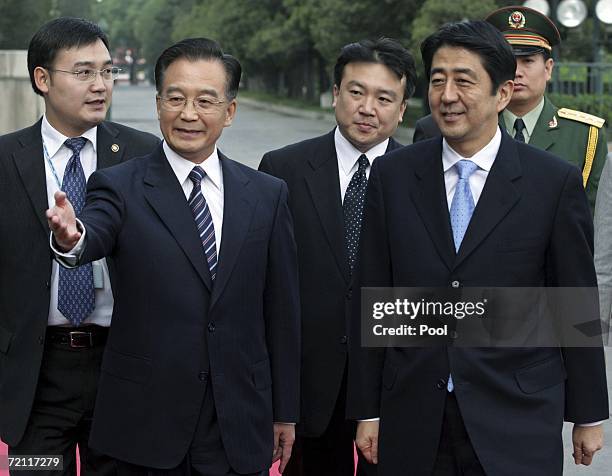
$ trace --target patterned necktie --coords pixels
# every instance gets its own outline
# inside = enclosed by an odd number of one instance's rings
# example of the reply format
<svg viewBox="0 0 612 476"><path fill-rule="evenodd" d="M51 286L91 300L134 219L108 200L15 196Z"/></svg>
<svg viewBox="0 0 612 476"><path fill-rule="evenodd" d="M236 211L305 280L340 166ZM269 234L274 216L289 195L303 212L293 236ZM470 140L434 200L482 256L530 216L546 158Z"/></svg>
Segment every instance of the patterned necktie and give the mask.
<svg viewBox="0 0 612 476"><path fill-rule="evenodd" d="M469 160L461 160L455 164L459 177L451 205L450 212L451 224L453 232L453 236L456 252L458 251L467 229L475 207L474 201L469 182L469 177L479 168L476 164ZM454 389L453 379L450 374L447 384L447 391L451 393Z"/></svg>
<svg viewBox="0 0 612 476"><path fill-rule="evenodd" d="M515 131L514 139L521 142L525 143L525 138L523 132L523 131L526 127L524 122L521 118L517 118L515 121L514 126Z"/></svg>
<svg viewBox="0 0 612 476"><path fill-rule="evenodd" d="M203 170L200 166L195 166L190 173L189 177L192 181L194 186L190 196L188 202L193 214L205 254L213 283L216 277L217 257L215 235L214 227L210 210L201 190L201 182L207 174Z"/></svg>
<svg viewBox="0 0 612 476"><path fill-rule="evenodd" d="M346 191L343 204L343 210L345 230L345 242L348 258L349 269L352 274L359 247L359 241L363 211L367 182L366 169L369 164L368 158L363 153L358 160L358 169L353 175Z"/></svg>
<svg viewBox="0 0 612 476"><path fill-rule="evenodd" d="M58 301L58 309L68 320L73 326L78 327L91 313L95 306L95 299L92 264L88 263L73 269L59 268ZM80 214L85 204L86 188L86 181L80 158L80 152L88 140L82 137L66 139L65 144L73 152L66 167L63 178L62 187L73 207L76 215Z"/></svg>

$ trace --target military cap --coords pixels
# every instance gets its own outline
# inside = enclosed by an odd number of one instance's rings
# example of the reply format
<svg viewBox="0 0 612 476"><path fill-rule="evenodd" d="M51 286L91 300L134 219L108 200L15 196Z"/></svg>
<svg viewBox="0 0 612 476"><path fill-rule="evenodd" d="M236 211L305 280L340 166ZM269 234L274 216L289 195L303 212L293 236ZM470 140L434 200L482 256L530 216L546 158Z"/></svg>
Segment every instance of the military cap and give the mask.
<svg viewBox="0 0 612 476"><path fill-rule="evenodd" d="M510 6L495 10L484 19L501 31L512 47L516 56L525 56L545 52L551 53L552 47L560 43L560 34L556 26L548 17L533 9L522 6Z"/></svg>

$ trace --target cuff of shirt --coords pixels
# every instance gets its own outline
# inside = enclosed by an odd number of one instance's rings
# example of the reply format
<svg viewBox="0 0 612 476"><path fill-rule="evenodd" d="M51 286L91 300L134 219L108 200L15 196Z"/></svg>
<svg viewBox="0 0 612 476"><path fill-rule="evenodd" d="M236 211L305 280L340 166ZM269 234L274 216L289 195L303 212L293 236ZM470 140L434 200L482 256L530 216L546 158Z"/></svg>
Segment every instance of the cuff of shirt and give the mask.
<svg viewBox="0 0 612 476"><path fill-rule="evenodd" d="M606 420L603 420L599 421L591 423L577 423L576 425L579 427L590 427L597 426L603 423Z"/></svg>
<svg viewBox="0 0 612 476"><path fill-rule="evenodd" d="M295 426L297 424L293 422L273 422L276 424L291 425Z"/></svg>
<svg viewBox="0 0 612 476"><path fill-rule="evenodd" d="M367 419L358 420L358 422L364 422L379 421L380 419L378 416L377 418L373 418Z"/></svg>
<svg viewBox="0 0 612 476"><path fill-rule="evenodd" d="M77 227L81 233L81 237L75 246L67 252L62 252L57 249L53 234L52 232L50 235L50 246L56 260L63 266L67 268L73 268L77 267L83 251L85 238L86 234L86 230L82 222L77 217Z"/></svg>

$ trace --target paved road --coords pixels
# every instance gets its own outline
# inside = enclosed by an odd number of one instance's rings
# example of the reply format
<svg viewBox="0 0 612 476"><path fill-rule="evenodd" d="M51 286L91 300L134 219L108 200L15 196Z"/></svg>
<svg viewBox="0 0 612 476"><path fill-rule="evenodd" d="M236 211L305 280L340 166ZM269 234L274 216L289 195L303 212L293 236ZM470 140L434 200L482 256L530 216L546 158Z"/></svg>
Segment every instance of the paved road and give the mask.
<svg viewBox="0 0 612 476"><path fill-rule="evenodd" d="M229 157L256 168L264 152L330 131L334 121L327 119L316 120L277 114L273 112L260 110L250 105L243 104L239 103L238 111L233 125L224 131L219 146ZM112 120L160 135L155 109L154 91L152 87L117 86L114 93ZM564 476L610 476L612 472L612 424L609 419L605 424L606 429L607 445L597 456L593 465L589 468L575 466L571 459L571 426L567 423L564 429L564 437L566 458ZM612 397L612 347L607 349L609 393ZM405 130L398 140L408 144L410 135Z"/></svg>

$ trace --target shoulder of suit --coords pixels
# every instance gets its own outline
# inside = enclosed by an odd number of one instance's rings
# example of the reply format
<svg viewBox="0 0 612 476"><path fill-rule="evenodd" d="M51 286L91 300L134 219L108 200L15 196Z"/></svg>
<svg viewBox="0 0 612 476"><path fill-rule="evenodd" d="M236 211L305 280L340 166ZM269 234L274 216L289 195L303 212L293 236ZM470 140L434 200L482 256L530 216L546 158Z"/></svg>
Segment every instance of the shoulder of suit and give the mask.
<svg viewBox="0 0 612 476"><path fill-rule="evenodd" d="M329 133L323 135L303 140L299 142L287 145L278 149L267 152L267 155L278 157L295 157L296 155L307 155L311 151L327 141L333 146L333 135L330 141Z"/></svg>
<svg viewBox="0 0 612 476"><path fill-rule="evenodd" d="M146 140L150 140L154 141L158 143L161 141L157 136L148 132L143 131L121 124L114 122L108 121L104 121L104 124L111 129L118 130L120 133L134 136L138 136Z"/></svg>
<svg viewBox="0 0 612 476"><path fill-rule="evenodd" d="M557 115L562 118L582 123L599 128L604 127L605 119L586 113L579 111L566 108L562 108L557 110Z"/></svg>

